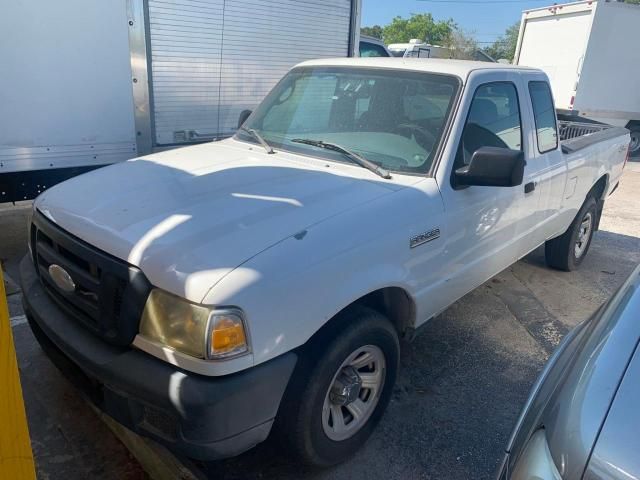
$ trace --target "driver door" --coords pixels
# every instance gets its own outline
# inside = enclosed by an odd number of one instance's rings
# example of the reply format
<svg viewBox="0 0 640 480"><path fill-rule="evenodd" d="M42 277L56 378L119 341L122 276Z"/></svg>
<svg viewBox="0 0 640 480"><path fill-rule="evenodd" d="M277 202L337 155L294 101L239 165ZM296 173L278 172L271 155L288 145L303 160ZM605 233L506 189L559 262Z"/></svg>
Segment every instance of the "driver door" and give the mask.
<svg viewBox="0 0 640 480"><path fill-rule="evenodd" d="M449 159L448 164L441 164L436 175L441 191L446 212L445 254L447 259L438 292L430 298L438 298L443 309L451 303L513 263L518 255L517 235L523 185L511 187L473 186L456 188L453 178L453 171L468 164L475 150L484 146L498 147L527 152L522 118L525 111L521 103L520 80L517 72L498 72L488 75L486 71L479 75L471 73L462 103L461 114L454 127L455 136L448 147L444 157Z"/></svg>

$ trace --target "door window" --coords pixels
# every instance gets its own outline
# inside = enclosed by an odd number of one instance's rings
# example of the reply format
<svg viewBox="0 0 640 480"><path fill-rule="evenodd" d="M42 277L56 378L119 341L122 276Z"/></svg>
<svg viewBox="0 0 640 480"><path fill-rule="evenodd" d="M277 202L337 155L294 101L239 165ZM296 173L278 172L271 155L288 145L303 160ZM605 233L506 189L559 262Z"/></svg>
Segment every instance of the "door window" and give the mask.
<svg viewBox="0 0 640 480"><path fill-rule="evenodd" d="M454 169L469 164L473 153L478 149L485 146L522 150L521 119L517 91L515 85L510 82L494 82L479 86L473 97L457 154Z"/></svg>
<svg viewBox="0 0 640 480"><path fill-rule="evenodd" d="M535 122L538 147L539 153L544 153L556 149L558 145L556 122L556 113L549 85L543 81L531 81L529 84L529 90L531 98Z"/></svg>

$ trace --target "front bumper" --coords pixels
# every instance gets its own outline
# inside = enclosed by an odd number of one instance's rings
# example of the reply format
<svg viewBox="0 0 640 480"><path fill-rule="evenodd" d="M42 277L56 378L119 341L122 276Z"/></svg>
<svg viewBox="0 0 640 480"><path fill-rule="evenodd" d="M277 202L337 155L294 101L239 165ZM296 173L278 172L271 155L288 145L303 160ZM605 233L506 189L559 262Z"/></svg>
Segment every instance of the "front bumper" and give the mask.
<svg viewBox="0 0 640 480"><path fill-rule="evenodd" d="M291 352L265 363L238 373L221 377L208 377L182 370L134 348L109 345L65 314L43 289L29 255L22 260L20 267L24 309L34 334L44 350L61 371L104 412L131 430L154 439L183 455L200 460L213 460L236 455L267 439L282 397L297 360L296 354Z"/></svg>

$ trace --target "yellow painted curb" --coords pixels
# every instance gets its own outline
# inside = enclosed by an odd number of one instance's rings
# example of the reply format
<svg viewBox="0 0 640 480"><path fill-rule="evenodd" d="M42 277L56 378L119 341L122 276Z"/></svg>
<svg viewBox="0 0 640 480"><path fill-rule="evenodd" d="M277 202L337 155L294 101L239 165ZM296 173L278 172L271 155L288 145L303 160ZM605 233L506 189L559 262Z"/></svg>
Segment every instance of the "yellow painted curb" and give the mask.
<svg viewBox="0 0 640 480"><path fill-rule="evenodd" d="M35 479L35 469L19 375L4 285L4 281L1 266L0 269L0 479L28 480Z"/></svg>

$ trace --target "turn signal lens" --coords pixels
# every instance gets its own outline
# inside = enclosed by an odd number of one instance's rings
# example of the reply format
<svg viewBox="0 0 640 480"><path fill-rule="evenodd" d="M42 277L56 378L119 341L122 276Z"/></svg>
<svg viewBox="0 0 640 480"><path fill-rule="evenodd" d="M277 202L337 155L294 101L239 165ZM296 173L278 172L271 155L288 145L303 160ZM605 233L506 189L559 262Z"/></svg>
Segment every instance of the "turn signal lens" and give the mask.
<svg viewBox="0 0 640 480"><path fill-rule="evenodd" d="M209 358L217 358L226 357L243 353L247 351L248 347L243 321L239 313L231 312L218 313L214 312L211 317L210 322L210 333Z"/></svg>

